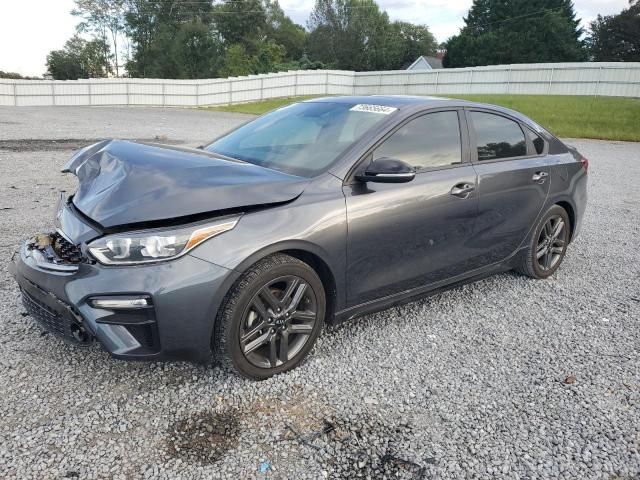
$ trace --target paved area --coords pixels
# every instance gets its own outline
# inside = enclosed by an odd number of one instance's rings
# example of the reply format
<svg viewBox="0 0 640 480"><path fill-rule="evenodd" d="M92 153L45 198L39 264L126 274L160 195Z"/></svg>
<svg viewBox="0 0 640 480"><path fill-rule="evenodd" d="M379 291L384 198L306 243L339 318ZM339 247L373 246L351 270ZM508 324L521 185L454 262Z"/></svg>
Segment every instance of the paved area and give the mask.
<svg viewBox="0 0 640 480"><path fill-rule="evenodd" d="M58 172L74 148L103 137L151 139L197 146L250 117L240 115L176 109L47 107L43 108L0 108L0 359L0 478L38 479L149 478L375 478L634 479L640 477L640 205L640 144L581 140L569 141L590 159L590 201L581 236L572 244L561 270L548 281L534 281L509 272L420 301L364 317L324 333L311 357L297 370L258 384L231 376L212 365L133 363L114 360L97 348L80 349L41 334L19 304L18 291L5 269L10 254L23 237L51 226L56 192L75 189L75 178Z"/></svg>

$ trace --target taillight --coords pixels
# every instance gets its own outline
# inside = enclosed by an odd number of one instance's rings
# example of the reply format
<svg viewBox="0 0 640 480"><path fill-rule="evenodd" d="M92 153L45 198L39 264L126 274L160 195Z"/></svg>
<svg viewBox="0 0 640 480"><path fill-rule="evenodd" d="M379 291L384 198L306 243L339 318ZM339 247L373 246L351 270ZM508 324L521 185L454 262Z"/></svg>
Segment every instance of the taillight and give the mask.
<svg viewBox="0 0 640 480"><path fill-rule="evenodd" d="M588 173L589 164L589 160L586 157L582 156L581 155L580 161L586 173Z"/></svg>

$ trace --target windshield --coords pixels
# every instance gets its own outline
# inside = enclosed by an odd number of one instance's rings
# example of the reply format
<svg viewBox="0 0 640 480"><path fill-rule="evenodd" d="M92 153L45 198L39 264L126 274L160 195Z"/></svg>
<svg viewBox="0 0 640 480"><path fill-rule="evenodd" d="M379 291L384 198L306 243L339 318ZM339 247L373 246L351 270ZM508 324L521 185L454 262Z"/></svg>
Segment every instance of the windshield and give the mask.
<svg viewBox="0 0 640 480"><path fill-rule="evenodd" d="M386 107L325 102L307 102L294 104L269 113L235 130L205 147L209 151L294 175L312 177L326 170L341 153L373 127L397 109Z"/></svg>

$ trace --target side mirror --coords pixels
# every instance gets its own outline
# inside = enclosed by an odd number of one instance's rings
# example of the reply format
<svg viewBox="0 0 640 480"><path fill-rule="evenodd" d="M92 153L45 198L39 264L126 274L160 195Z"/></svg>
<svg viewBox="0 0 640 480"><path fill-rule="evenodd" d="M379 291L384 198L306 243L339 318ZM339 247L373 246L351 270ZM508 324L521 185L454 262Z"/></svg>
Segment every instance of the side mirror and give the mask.
<svg viewBox="0 0 640 480"><path fill-rule="evenodd" d="M415 169L405 162L400 160L383 157L371 162L367 167L364 173L354 176L358 180L364 182L391 183L405 183L414 179L416 174Z"/></svg>

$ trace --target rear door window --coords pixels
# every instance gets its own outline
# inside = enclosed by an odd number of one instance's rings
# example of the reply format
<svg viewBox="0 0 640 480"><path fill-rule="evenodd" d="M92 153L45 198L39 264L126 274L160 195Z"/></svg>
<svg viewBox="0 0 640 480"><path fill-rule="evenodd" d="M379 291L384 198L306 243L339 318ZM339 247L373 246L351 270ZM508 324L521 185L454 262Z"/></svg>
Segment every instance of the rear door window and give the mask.
<svg viewBox="0 0 640 480"><path fill-rule="evenodd" d="M522 129L518 123L502 116L483 112L471 111L471 117L476 136L477 146L478 161L484 161L523 156L527 156L527 147L525 135Z"/></svg>

